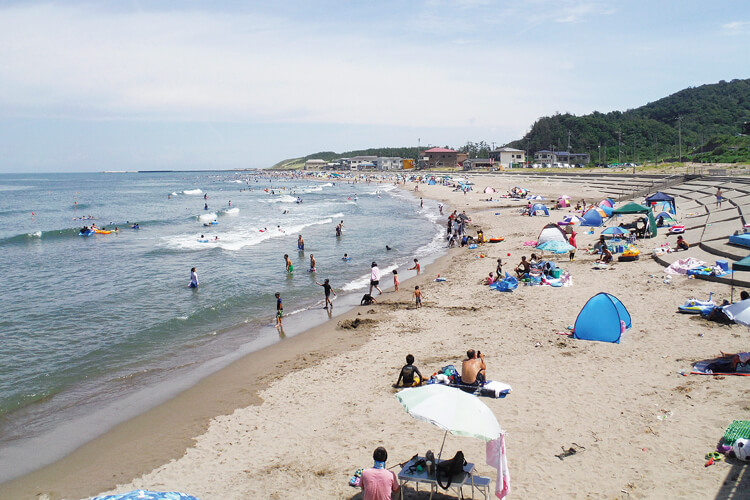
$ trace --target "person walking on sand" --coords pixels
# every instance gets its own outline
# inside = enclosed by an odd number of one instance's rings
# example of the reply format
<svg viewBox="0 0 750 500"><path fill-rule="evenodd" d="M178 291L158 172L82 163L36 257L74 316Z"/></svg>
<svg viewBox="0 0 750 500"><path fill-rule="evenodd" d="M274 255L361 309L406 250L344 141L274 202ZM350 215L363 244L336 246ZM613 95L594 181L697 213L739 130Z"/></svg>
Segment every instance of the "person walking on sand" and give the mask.
<svg viewBox="0 0 750 500"><path fill-rule="evenodd" d="M413 296L415 299L416 308L421 308L422 306L422 293L419 286L417 284L413 293Z"/></svg>
<svg viewBox="0 0 750 500"><path fill-rule="evenodd" d="M569 253L569 258L570 262L575 260L575 255L577 248L577 243L575 237L577 233L573 231L570 236L568 241L569 243L573 248Z"/></svg>
<svg viewBox="0 0 750 500"><path fill-rule="evenodd" d="M191 288L196 288L200 285L199 284L196 268L192 266L191 270L189 286Z"/></svg>
<svg viewBox="0 0 750 500"><path fill-rule="evenodd" d="M722 191L720 187L717 187L717 190L715 195L716 199L716 206L717 208L721 208L722 203L723 199L723 195Z"/></svg>
<svg viewBox="0 0 750 500"><path fill-rule="evenodd" d="M316 285L324 287L325 300L325 304L324 308L327 309L330 304L331 310L333 305L330 296L331 292L335 298L336 295L332 288L329 282L329 279L325 279L323 284L319 283L316 280Z"/></svg>
<svg viewBox="0 0 750 500"><path fill-rule="evenodd" d="M373 261L371 265L371 277L370 284L369 295L372 295L372 291L373 287L378 290L379 294L382 294L382 290L378 287L381 274L380 270L377 266L376 262Z"/></svg>
<svg viewBox="0 0 750 500"><path fill-rule="evenodd" d="M421 271L421 267L418 261L418 259L414 258L414 266L406 270L416 270L417 275L419 275Z"/></svg>
<svg viewBox="0 0 750 500"><path fill-rule="evenodd" d="M275 292L275 296L277 300L276 315L276 325L274 325L278 328L282 327L283 307L282 300L279 292Z"/></svg>
<svg viewBox="0 0 750 500"><path fill-rule="evenodd" d="M395 269L392 271L393 275L394 283L394 287L395 291L399 291L399 284L400 284L398 275L398 271Z"/></svg>
<svg viewBox="0 0 750 500"><path fill-rule="evenodd" d="M288 273L292 273L293 271L293 265L290 259L289 258L288 254L284 254L285 264L285 268Z"/></svg>

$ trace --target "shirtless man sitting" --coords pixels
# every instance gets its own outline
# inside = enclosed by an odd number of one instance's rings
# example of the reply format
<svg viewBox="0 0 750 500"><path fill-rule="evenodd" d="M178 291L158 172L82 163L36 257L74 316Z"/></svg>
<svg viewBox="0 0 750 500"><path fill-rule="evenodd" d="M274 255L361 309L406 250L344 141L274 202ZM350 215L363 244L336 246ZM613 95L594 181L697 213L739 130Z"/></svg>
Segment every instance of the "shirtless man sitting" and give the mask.
<svg viewBox="0 0 750 500"><path fill-rule="evenodd" d="M472 349L467 351L467 359L462 362L461 379L461 383L466 386L477 387L481 385L486 379L486 365L484 360L484 356L480 351L476 352ZM465 391L468 392L473 392L473 389Z"/></svg>

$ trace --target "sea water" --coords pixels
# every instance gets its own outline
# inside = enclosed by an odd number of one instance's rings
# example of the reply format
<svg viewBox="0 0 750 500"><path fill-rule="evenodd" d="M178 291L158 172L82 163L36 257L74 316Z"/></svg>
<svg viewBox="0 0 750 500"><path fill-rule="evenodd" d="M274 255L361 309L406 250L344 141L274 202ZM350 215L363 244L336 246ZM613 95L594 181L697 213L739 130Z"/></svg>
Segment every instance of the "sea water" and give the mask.
<svg viewBox="0 0 750 500"><path fill-rule="evenodd" d="M423 206L411 194L395 189L392 182L332 180L280 179L261 173L217 172L174 172L17 175L0 175L0 432L0 483L58 458L123 420L148 409L170 395L159 387L171 382L171 391L183 389L242 355L280 340L274 327L275 292L281 292L287 316L322 307L322 288L314 284L328 278L338 295L359 296L367 291L371 261L377 261L384 275L381 286L391 284L390 269L410 267L412 259L434 254L443 245L434 201ZM116 233L79 236L80 228L92 222ZM201 286L188 288L191 268L196 266ZM288 254L295 267L291 275L285 271L284 254ZM317 260L317 273L308 272L310 254ZM299 252L296 240L301 233L306 249ZM335 226L343 221L343 236L336 237Z"/></svg>

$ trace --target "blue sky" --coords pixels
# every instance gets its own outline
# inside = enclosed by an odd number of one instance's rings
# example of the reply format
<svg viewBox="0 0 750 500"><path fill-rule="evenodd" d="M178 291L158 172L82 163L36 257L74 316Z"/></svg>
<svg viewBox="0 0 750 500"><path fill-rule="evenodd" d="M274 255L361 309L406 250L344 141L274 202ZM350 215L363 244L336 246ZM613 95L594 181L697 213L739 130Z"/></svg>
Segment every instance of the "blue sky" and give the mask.
<svg viewBox="0 0 750 500"><path fill-rule="evenodd" d="M322 151L341 151L383 146L449 145L454 147L480 140L499 145L521 137L538 117L560 112L579 114L634 108L687 87L750 76L747 49L750 45L750 4L745 0L730 1L454 0L390 1L124 1L0 2L0 172L75 171L268 167L280 159Z"/></svg>

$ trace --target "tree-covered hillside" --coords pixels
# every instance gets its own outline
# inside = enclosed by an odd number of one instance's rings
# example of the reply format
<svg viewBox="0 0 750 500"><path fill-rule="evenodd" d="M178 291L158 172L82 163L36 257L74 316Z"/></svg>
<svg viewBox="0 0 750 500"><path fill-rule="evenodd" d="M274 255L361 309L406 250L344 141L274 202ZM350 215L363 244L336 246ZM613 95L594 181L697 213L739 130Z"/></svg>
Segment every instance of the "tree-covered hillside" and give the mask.
<svg viewBox="0 0 750 500"><path fill-rule="evenodd" d="M750 79L735 80L685 89L662 99L625 112L616 111L605 114L598 112L579 117L569 114L559 114L537 120L523 139L511 142L508 146L533 152L543 149L568 150L578 153L590 153L593 162L639 162L679 158L680 129L681 133L683 160L694 153L709 161L720 161L706 154L728 137L735 136L741 132L743 122L750 122ZM750 151L745 152L740 145L738 157L750 158Z"/></svg>
<svg viewBox="0 0 750 500"><path fill-rule="evenodd" d="M417 153L417 147L396 147L394 148L375 148L338 153L330 151L320 152L308 155L304 157L284 160L276 164L271 168L301 168L307 160L314 159L324 160L329 162L339 158L347 158L357 156L399 157L404 158L415 158Z"/></svg>

